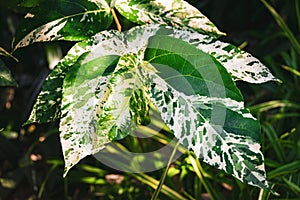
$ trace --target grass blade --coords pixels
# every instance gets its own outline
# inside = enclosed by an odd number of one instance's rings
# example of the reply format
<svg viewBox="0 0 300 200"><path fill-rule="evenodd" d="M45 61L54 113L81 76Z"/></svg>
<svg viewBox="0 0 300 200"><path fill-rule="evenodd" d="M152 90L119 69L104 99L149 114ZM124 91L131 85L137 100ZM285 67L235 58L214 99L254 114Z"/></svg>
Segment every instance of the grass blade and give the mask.
<svg viewBox="0 0 300 200"><path fill-rule="evenodd" d="M132 174L129 175L132 176L143 183L153 188L154 189L158 187L159 181L143 173L137 174L132 173ZM185 200L187 199L184 197L174 190L173 190L165 185L163 185L162 188L161 192L172 199Z"/></svg>
<svg viewBox="0 0 300 200"><path fill-rule="evenodd" d="M283 177L284 178L282 178L285 183L289 186L289 188L299 195L300 195L300 187L295 184L292 182Z"/></svg>
<svg viewBox="0 0 300 200"><path fill-rule="evenodd" d="M300 106L297 104L291 102L287 100L274 100L272 101L264 102L260 104L255 105L250 108L250 111L256 113L258 112L259 113L267 111L272 109L279 108L289 108L300 109Z"/></svg>
<svg viewBox="0 0 300 200"><path fill-rule="evenodd" d="M264 130L268 137L270 141L270 143L274 150L279 162L284 163L285 159L283 148L280 142L280 140L277 135L276 131L274 129L271 124L267 123L266 123L262 125L263 130Z"/></svg>
<svg viewBox="0 0 300 200"><path fill-rule="evenodd" d="M199 160L194 158L195 157L190 154L189 153L189 157L188 157L193 167L196 174L199 178L204 187L209 194L211 198L212 199L217 200L222 199L219 195L219 194L213 187L204 177L203 175L204 171L201 165L200 164Z"/></svg>
<svg viewBox="0 0 300 200"><path fill-rule="evenodd" d="M300 55L300 45L293 33L287 25L282 18L278 13L267 1L263 0L261 0L261 1L269 11L276 21L279 26L286 35L287 37L290 41L292 45L295 49L298 54Z"/></svg>
<svg viewBox="0 0 300 200"><path fill-rule="evenodd" d="M296 12L297 19L299 31L300 31L300 0L295 0L295 4Z"/></svg>
<svg viewBox="0 0 300 200"><path fill-rule="evenodd" d="M38 194L38 199L42 199L41 198L45 189L45 187L50 175L54 169L59 165L57 164L53 164L50 169L47 173L40 187Z"/></svg>
<svg viewBox="0 0 300 200"><path fill-rule="evenodd" d="M294 74L295 75L300 77L300 72L298 71L297 70L285 65L282 65L282 68Z"/></svg>
<svg viewBox="0 0 300 200"><path fill-rule="evenodd" d="M156 190L155 191L151 199L151 200L155 200L157 199L159 194L161 190L165 179L167 174L168 170L169 169L176 152L178 145L179 147L180 142L177 142L176 146L175 146L169 159L165 170L160 180Z"/></svg>
<svg viewBox="0 0 300 200"><path fill-rule="evenodd" d="M290 174L292 174L298 171L299 171L300 167L300 160L296 161L294 161L294 162L283 165L277 168L272 171L271 170L268 174L268 179L272 179L276 177L285 175Z"/></svg>

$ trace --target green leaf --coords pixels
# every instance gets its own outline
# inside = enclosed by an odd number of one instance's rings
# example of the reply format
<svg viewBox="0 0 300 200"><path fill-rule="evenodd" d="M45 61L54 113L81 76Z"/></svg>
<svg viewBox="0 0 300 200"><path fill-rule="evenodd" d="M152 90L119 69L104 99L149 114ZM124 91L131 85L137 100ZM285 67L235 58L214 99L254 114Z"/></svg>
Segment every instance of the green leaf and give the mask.
<svg viewBox="0 0 300 200"><path fill-rule="evenodd" d="M1 59L0 61L0 86L15 86L19 85L17 83L12 76L12 75L10 71L5 65Z"/></svg>
<svg viewBox="0 0 300 200"><path fill-rule="evenodd" d="M246 52L231 44L220 41L213 38L213 37L192 31L186 30L178 30L173 28L168 28L170 33L170 36L181 39L195 46L200 50L211 55L220 63L221 63L232 76L235 81L240 80L245 81L251 83L263 83L269 81L280 81L272 75L268 68L257 59L247 52Z"/></svg>
<svg viewBox="0 0 300 200"><path fill-rule="evenodd" d="M22 2L18 4L18 6L31 8L37 6L40 2L40 0L23 0Z"/></svg>
<svg viewBox="0 0 300 200"><path fill-rule="evenodd" d="M174 86L178 90L184 90L186 95L195 94L199 94L203 96L220 97L228 97L241 102L243 99L240 92L236 87L231 77L226 70L226 69L210 56L194 47L181 40L166 35L162 32L158 32L157 36L153 36L145 53L145 60L153 64L160 73L163 78L168 79L168 82ZM175 70L170 71L170 67ZM183 75L184 79L181 79Z"/></svg>
<svg viewBox="0 0 300 200"><path fill-rule="evenodd" d="M58 0L54 0L50 1L44 1L34 8L33 8L31 12L26 15L24 19L20 24L16 33L13 45L15 49L29 45L35 42L43 42L57 40L63 40L78 41L86 39L102 30L107 29L112 22L112 16L110 12L110 8L104 0L96 1L74 0L66 0L62 1Z"/></svg>
<svg viewBox="0 0 300 200"><path fill-rule="evenodd" d="M198 10L194 7L189 4L185 1L181 0L143 0L139 1L133 0L116 0L114 5L121 14L122 15L131 21L140 24L158 23L159 24L170 25L176 27L187 27L199 32L210 34L216 37L220 36L225 34L219 31L211 21Z"/></svg>
<svg viewBox="0 0 300 200"><path fill-rule="evenodd" d="M148 73L151 95L151 99L160 112L163 120L166 123L183 146L194 151L197 156L205 162L220 169L232 175L243 182L263 188L267 189L268 185L266 180L262 153L260 151L260 126L257 120L253 118L238 97L231 94L236 94L236 88L232 87L232 93L229 92L228 85L231 85L230 81L224 83L223 90L211 84L216 74L210 74L209 67L214 68L220 71L220 67L216 63L209 55L203 53L189 44L173 38L164 36L154 36L149 43L150 51L148 48L145 54L145 59L151 63L155 69ZM164 75L169 72L163 70L162 64L170 66L176 69L180 73ZM189 83L193 89L193 93L188 92L188 85L180 85L185 82ZM222 78L230 75L222 71ZM206 77L202 77L205 72L210 75ZM190 80L186 77L194 77ZM206 71L201 72L201 68ZM201 83L202 80L207 83Z"/></svg>

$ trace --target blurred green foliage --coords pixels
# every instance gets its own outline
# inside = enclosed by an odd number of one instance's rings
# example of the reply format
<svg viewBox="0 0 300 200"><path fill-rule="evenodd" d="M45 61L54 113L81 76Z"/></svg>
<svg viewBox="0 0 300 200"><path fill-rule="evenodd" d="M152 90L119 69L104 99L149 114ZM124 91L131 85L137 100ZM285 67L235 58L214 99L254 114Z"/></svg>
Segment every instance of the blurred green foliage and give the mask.
<svg viewBox="0 0 300 200"><path fill-rule="evenodd" d="M283 83L269 82L259 86L240 82L238 84L252 113L259 119L262 125L263 143L263 149L268 179L280 196L275 196L250 186L245 185L222 172L214 168L199 162L193 155L184 150L184 155L170 166L159 199L177 199L181 197L189 199L300 199L300 193L300 97L299 92L300 84L300 56L297 50L297 44L300 40L300 0L279 1L275 0L269 1L270 7L263 1L209 0L197 1L188 1L198 8L222 30L227 33L227 37L222 39L238 45L262 60ZM76 166L65 179L62 178L63 168L63 162L57 122L41 125L35 124L22 127L22 123L26 120L37 95L45 78L49 72L48 66L50 61L46 56L52 48L59 48L63 56L72 44L68 42L55 42L54 47L50 47L45 44L35 44L17 51L13 54L20 62L8 57L1 57L6 66L11 70L14 77L18 81L19 87L0 87L0 199L150 199L159 182L164 170L161 170L147 174L129 174L116 171L102 164L92 156L85 159ZM37 5L38 0L12 0L10 1L0 1L0 46L7 50L11 50L11 45L16 27L23 16L33 6ZM150 151L153 145L170 141L169 135L159 134L152 140L147 140L142 143L134 138L126 138L119 143L126 148L144 151ZM129 28L131 24L119 16L122 24ZM296 39L290 38L292 33Z"/></svg>

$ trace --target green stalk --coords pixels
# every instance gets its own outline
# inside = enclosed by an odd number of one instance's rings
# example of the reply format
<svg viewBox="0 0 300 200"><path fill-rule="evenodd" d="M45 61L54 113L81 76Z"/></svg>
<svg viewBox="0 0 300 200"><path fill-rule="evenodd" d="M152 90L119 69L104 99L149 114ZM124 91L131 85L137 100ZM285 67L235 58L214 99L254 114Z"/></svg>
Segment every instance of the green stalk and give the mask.
<svg viewBox="0 0 300 200"><path fill-rule="evenodd" d="M300 187L294 183L287 179L283 177L282 179L292 191L294 191L295 194L300 195Z"/></svg>
<svg viewBox="0 0 300 200"><path fill-rule="evenodd" d="M282 65L282 68L286 70L299 77L300 77L300 72L295 69L292 68L285 65Z"/></svg>
<svg viewBox="0 0 300 200"><path fill-rule="evenodd" d="M156 190L155 191L151 199L152 200L157 200L159 194L161 190L169 169L175 154L178 146L179 146L180 142L178 141L175 146L169 159L165 170L160 180Z"/></svg>
<svg viewBox="0 0 300 200"><path fill-rule="evenodd" d="M167 186L163 184L163 181L159 181L151 177L144 173L129 173L128 175L133 177L140 181L141 182L149 186L154 189L160 188L161 193L162 193L171 198L172 199L184 200L187 199L187 198L183 196L174 190ZM127 160L131 159L131 158L124 154L120 154L113 146L107 146L106 149L110 152L115 152L117 153L125 159ZM111 161L116 163L125 170L133 170L128 166L123 163L116 160ZM125 150L126 148L126 147L119 143L115 143L118 147ZM174 150L171 155L169 161L170 162L172 161L173 153L177 152L176 151L176 147L175 146ZM176 143L176 146L180 144ZM166 167L169 168L170 166ZM167 173L167 169L166 172L164 173ZM127 152L128 150L128 149L126 150Z"/></svg>
<svg viewBox="0 0 300 200"><path fill-rule="evenodd" d="M295 4L296 12L297 19L299 31L300 31L300 2L299 4L300 0L295 0Z"/></svg>
<svg viewBox="0 0 300 200"><path fill-rule="evenodd" d="M282 18L278 13L267 1L263 0L261 0L261 1L269 11L276 21L279 26L286 35L287 37L290 41L296 52L300 55L300 45L293 33L289 28Z"/></svg>
<svg viewBox="0 0 300 200"><path fill-rule="evenodd" d="M53 164L49 171L47 172L46 176L43 181L40 187L38 194L38 199L41 199L43 193L48 179L53 170L59 165L57 164Z"/></svg>
<svg viewBox="0 0 300 200"><path fill-rule="evenodd" d="M143 173L137 174L132 173L128 175L135 177L138 180L145 184L146 184L154 189L156 188L159 183L159 181L146 174ZM184 197L175 191L165 185L162 186L162 190L161 192L172 199L182 200L186 200L187 198Z"/></svg>
<svg viewBox="0 0 300 200"><path fill-rule="evenodd" d="M262 124L262 128L268 137L270 141L270 144L274 150L275 153L279 162L282 163L286 162L285 161L285 156L284 151L277 134L272 125L266 122L267 123Z"/></svg>
<svg viewBox="0 0 300 200"><path fill-rule="evenodd" d="M211 198L211 199L216 200L220 200L222 199L218 192L214 189L212 185L203 177L204 171L201 165L200 164L199 160L194 158L190 153L188 157L193 167L196 174L200 180L206 190L209 194Z"/></svg>

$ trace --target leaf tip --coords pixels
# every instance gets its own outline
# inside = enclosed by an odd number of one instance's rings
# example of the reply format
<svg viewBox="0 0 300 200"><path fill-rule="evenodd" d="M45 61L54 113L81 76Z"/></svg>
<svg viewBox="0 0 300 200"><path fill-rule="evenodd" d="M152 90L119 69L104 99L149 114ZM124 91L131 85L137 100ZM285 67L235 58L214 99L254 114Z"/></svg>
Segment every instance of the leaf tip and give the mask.
<svg viewBox="0 0 300 200"><path fill-rule="evenodd" d="M69 170L66 166L64 169L63 176L63 178L66 178L67 174Z"/></svg>
<svg viewBox="0 0 300 200"><path fill-rule="evenodd" d="M30 124L37 122L35 121L30 117L28 117L30 118L26 120L22 125L22 127L23 127Z"/></svg>

